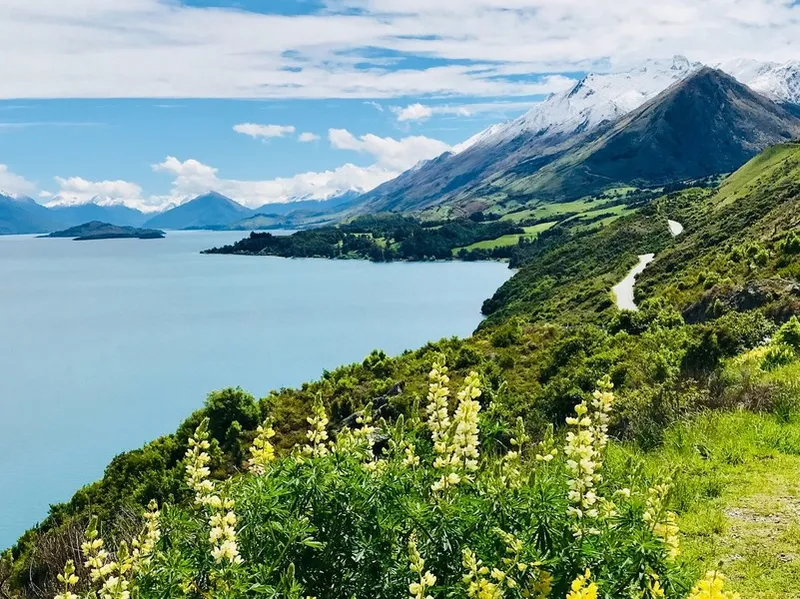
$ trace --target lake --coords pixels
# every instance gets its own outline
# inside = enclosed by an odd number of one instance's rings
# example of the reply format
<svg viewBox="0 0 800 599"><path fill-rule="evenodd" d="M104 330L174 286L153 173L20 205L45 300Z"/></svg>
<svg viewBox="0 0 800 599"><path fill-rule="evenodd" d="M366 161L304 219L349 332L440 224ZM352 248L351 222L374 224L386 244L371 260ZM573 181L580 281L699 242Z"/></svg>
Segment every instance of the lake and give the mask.
<svg viewBox="0 0 800 599"><path fill-rule="evenodd" d="M242 239L242 232L171 232L164 240L114 240L83 242L20 236L0 237L0 487L0 549L12 544L21 533L46 515L49 504L68 500L78 488L99 478L112 456L174 430L181 421L201 405L209 390L238 385L259 397L275 388L298 385L342 364L363 359L375 347L394 355L443 337L469 335L481 321L480 306L512 273L502 263L409 263L375 264L369 262L202 255L198 251Z"/></svg>

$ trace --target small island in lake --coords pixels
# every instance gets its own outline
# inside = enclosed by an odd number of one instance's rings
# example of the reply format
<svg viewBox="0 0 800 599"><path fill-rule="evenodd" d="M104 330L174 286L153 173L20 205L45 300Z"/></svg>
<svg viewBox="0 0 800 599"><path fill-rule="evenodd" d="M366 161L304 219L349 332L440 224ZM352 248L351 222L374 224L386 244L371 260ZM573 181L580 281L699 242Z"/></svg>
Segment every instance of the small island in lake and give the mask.
<svg viewBox="0 0 800 599"><path fill-rule="evenodd" d="M77 241L109 239L160 239L165 237L165 233L162 230L137 228L129 226L119 226L98 221L92 221L83 224L42 236L46 238L71 238Z"/></svg>

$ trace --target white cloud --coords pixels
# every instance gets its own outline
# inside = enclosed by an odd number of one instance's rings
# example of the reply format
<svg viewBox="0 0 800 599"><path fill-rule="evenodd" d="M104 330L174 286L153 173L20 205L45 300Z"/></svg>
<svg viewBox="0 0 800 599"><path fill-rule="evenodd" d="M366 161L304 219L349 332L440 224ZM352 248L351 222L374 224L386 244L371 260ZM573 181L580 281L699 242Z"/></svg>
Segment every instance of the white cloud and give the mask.
<svg viewBox="0 0 800 599"><path fill-rule="evenodd" d="M328 135L331 145L335 148L355 151L372 155L376 160L376 165L398 173L412 167L420 161L433 158L450 149L449 145L441 141L423 136L409 136L399 140L389 137L380 137L373 134L367 134L357 138L351 133L344 129L329 129Z"/></svg>
<svg viewBox="0 0 800 599"><path fill-rule="evenodd" d="M260 14L232 8L190 6L173 0L4 0L0 9L1 98L96 97L210 97L307 98L356 97L366 99L419 96L528 96L552 91L553 80L519 76L621 67L646 57L666 57L678 52L710 65L742 56L775 60L795 59L800 53L800 6L789 0L594 0L327 0L325 10L305 15ZM400 56L435 58L437 66L410 67Z"/></svg>
<svg viewBox="0 0 800 599"><path fill-rule="evenodd" d="M353 151L371 156L374 161L370 166L360 166L348 163L331 170L306 172L287 177L279 177L268 180L249 180L227 179L221 176L218 169L194 159L183 160L169 155L162 162L152 165L153 171L167 174L173 179L169 194L146 196L139 185L126 181L89 181L80 177L56 178L59 189L49 204L71 205L92 201L102 204L122 204L148 211L160 209L179 204L208 191L217 191L245 205L255 208L269 203L284 202L300 199L325 199L349 191L366 192L395 177L421 160L432 158L449 149L449 145L441 141L423 136L410 136L398 140L369 134L357 137L345 129L330 129L328 135L332 148Z"/></svg>
<svg viewBox="0 0 800 599"><path fill-rule="evenodd" d="M332 170L300 173L290 177L281 177L265 181L224 179L217 176L217 169L203 164L193 159L182 161L174 157L167 157L162 163L153 165L153 170L171 173L174 177L170 198L161 198L162 203L169 204L180 203L197 195L213 190L223 194L245 205L255 208L267 203L285 202L296 199L325 199L350 190L362 192L367 191L399 174L376 165L365 167L359 167L349 163Z"/></svg>
<svg viewBox="0 0 800 599"><path fill-rule="evenodd" d="M108 205L121 204L136 208L155 209L143 199L141 187L134 183L122 180L90 181L78 176L65 178L56 176L55 181L60 190L55 194L48 192L40 193L40 197L46 198L50 197L54 198L46 205L57 205L61 206L85 204L91 201L101 205Z"/></svg>
<svg viewBox="0 0 800 599"><path fill-rule="evenodd" d="M406 121L422 121L430 118L433 114L433 109L420 103L416 103L403 107L392 107L391 110L397 115L397 120L401 122Z"/></svg>
<svg viewBox="0 0 800 599"><path fill-rule="evenodd" d="M538 102L531 100L527 101L501 101L474 103L456 104L425 105L418 103L412 104L405 107L395 106L389 108L396 115L399 122L408 121L423 121L435 115L445 115L463 117L470 117L478 115L494 115L500 120L510 113L524 112L531 109ZM574 80L564 78L563 89L558 89L558 85L553 87L558 91L563 91L574 85Z"/></svg>
<svg viewBox="0 0 800 599"><path fill-rule="evenodd" d="M303 143L307 143L319 140L320 136L315 134L311 132L302 132L298 137L298 141Z"/></svg>
<svg viewBox="0 0 800 599"><path fill-rule="evenodd" d="M37 187L34 183L29 181L23 177L14 173L4 164L0 164L0 193L6 193L14 195L31 195L36 193Z"/></svg>
<svg viewBox="0 0 800 599"><path fill-rule="evenodd" d="M290 134L293 134L296 130L294 126L277 125L271 124L242 123L233 126L233 130L239 133L258 139L258 138L267 139L283 137Z"/></svg>

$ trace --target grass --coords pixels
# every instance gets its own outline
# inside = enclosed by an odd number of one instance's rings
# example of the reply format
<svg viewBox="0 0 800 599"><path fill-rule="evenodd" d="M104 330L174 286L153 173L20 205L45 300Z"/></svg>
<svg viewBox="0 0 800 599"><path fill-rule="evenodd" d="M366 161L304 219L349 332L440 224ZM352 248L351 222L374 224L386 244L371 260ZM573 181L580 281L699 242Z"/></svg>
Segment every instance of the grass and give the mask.
<svg viewBox="0 0 800 599"><path fill-rule="evenodd" d="M595 209L603 203L592 198L581 198L583 199L568 202L556 203L543 203L532 208L507 214L500 220L517 222L528 219L533 219L553 217L559 216L568 213L580 213Z"/></svg>
<svg viewBox="0 0 800 599"><path fill-rule="evenodd" d="M800 481L800 419L784 422L771 415L760 415L747 412L725 413L704 413L694 421L675 426L667 433L663 447L645 456L643 465L654 477L667 475L674 484L673 502L679 513L679 523L682 533L682 559L696 568L698 576L707 569L720 569L728 579L728 587L749 599L800 599ZM630 459L635 459L635 448L616 446L613 459L620 468Z"/></svg>
<svg viewBox="0 0 800 599"><path fill-rule="evenodd" d="M495 239L477 242L466 247L467 250L480 249L492 249L498 247L503 247L516 245L521 237L534 239L542 232L554 226L557 222L546 222L524 228L525 234L515 234L505 235ZM454 255L462 248L455 248L453 251Z"/></svg>
<svg viewBox="0 0 800 599"><path fill-rule="evenodd" d="M783 144L769 148L751 160L727 179L720 188L716 201L716 207L720 208L731 203L749 191L748 183L753 183L754 178L770 176L775 170L786 158L800 149L800 144Z"/></svg>

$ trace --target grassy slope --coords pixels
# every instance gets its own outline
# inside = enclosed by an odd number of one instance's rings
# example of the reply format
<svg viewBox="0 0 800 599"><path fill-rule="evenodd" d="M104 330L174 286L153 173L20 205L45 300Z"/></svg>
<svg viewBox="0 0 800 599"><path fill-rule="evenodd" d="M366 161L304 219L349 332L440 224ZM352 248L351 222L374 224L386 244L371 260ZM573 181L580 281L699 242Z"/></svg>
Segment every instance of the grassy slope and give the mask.
<svg viewBox="0 0 800 599"><path fill-rule="evenodd" d="M752 187L753 183L759 180L764 180L772 174L776 168L800 149L800 144L784 144L769 148L754 158L733 174L722 184L716 201L718 208L726 206L748 192Z"/></svg>
<svg viewBox="0 0 800 599"><path fill-rule="evenodd" d="M679 509L679 525L682 531L683 559L694 565L699 575L704 570L722 568L729 580L731 589L750 599L800 599L797 583L800 578L800 420L784 422L771 415L738 412L734 413L707 413L690 422L679 424L670 430L661 449L644 457L643 464L655 477L674 472L675 494L673 498ZM634 447L614 446L614 459L620 466L640 455Z"/></svg>
<svg viewBox="0 0 800 599"><path fill-rule="evenodd" d="M553 227L557 223L553 222L546 222L524 228L525 233L521 235L517 234L505 235L495 239L478 242L465 247L466 250L481 249L492 249L496 247L503 247L515 245L519 242L520 238L535 239L540 233ZM463 248L456 248L452 251L455 253Z"/></svg>
<svg viewBox="0 0 800 599"><path fill-rule="evenodd" d="M638 284L643 297L665 297L675 305L685 307L711 293L719 292L735 284L778 277L797 280L800 275L796 262L782 252L781 243L785 233L800 226L800 144L786 144L769 150L763 155L752 160L729 178L718 191L703 198L700 191L692 201L677 200L663 209L673 218L684 224L686 232L665 250L643 274ZM762 262L748 255L748 248L767 252ZM741 250L743 256L736 258L735 249Z"/></svg>

